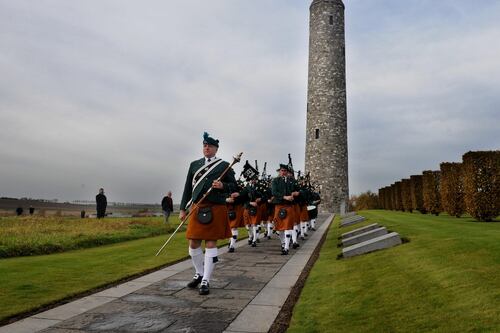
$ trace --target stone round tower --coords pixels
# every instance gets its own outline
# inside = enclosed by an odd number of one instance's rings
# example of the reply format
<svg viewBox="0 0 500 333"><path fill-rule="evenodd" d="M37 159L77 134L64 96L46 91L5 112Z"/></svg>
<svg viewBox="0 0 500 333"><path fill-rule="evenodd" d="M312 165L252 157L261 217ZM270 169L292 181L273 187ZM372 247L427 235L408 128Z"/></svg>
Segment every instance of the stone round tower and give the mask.
<svg viewBox="0 0 500 333"><path fill-rule="evenodd" d="M308 83L305 171L310 173L312 181L321 185L322 204L319 206L321 211L328 212L345 213L349 197L348 182L347 118L346 109L345 37L344 20L344 5L342 0L313 0L310 6L310 27Z"/></svg>

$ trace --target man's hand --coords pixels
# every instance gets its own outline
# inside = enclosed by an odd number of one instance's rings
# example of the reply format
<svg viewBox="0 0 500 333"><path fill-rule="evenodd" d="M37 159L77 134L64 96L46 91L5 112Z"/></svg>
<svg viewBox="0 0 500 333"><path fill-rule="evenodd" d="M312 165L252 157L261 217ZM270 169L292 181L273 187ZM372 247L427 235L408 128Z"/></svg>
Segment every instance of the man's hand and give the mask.
<svg viewBox="0 0 500 333"><path fill-rule="evenodd" d="M300 192L296 191L294 192L292 192L292 196L295 197L299 196Z"/></svg>
<svg viewBox="0 0 500 333"><path fill-rule="evenodd" d="M249 203L251 204L250 205L254 207L257 207L259 205L255 202L253 201Z"/></svg>
<svg viewBox="0 0 500 333"><path fill-rule="evenodd" d="M186 211L184 210L180 210L179 217L182 222L186 217Z"/></svg>
<svg viewBox="0 0 500 333"><path fill-rule="evenodd" d="M231 194L232 199L233 198L236 198L240 196L240 193L239 192L235 192Z"/></svg>
<svg viewBox="0 0 500 333"><path fill-rule="evenodd" d="M256 201L258 203L259 203L263 200L261 198L257 198Z"/></svg>
<svg viewBox="0 0 500 333"><path fill-rule="evenodd" d="M214 180L212 184L212 188L219 189L223 189L223 184L222 182L218 180Z"/></svg>
<svg viewBox="0 0 500 333"><path fill-rule="evenodd" d="M289 201L293 201L294 199L292 195L288 195L290 196L284 196L283 199Z"/></svg>
<svg viewBox="0 0 500 333"><path fill-rule="evenodd" d="M225 199L226 203L230 203L230 204L234 203L234 199L231 197L229 197Z"/></svg>

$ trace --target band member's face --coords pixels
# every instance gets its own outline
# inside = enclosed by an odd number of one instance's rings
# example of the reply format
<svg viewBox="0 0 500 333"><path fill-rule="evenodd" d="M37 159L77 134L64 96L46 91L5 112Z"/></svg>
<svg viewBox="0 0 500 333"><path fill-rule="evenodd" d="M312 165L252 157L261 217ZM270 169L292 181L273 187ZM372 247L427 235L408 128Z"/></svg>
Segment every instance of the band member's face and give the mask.
<svg viewBox="0 0 500 333"><path fill-rule="evenodd" d="M285 169L280 169L279 171L279 175L282 177L286 177L288 175L288 171Z"/></svg>
<svg viewBox="0 0 500 333"><path fill-rule="evenodd" d="M216 146L207 144L203 144L203 153L206 158L210 158L215 156L218 149Z"/></svg>

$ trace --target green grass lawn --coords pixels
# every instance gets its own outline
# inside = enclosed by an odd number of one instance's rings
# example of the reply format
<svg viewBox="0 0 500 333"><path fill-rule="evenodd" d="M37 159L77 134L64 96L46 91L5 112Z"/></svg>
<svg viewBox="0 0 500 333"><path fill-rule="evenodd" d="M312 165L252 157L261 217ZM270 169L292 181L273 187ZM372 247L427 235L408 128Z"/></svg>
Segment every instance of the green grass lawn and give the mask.
<svg viewBox="0 0 500 333"><path fill-rule="evenodd" d="M154 255L166 240L168 235L130 241L93 248L48 255L0 259L0 323L8 318L21 313L34 310L47 305L137 274L150 269L163 266L188 256L188 245L185 236L185 232L179 232L171 241L159 256ZM247 235L243 227L240 231L241 238ZM219 241L219 245L227 244L227 241Z"/></svg>
<svg viewBox="0 0 500 333"><path fill-rule="evenodd" d="M114 218L96 219L83 219L72 217L43 217L39 216L7 217L0 218L0 258L46 254L93 247L164 234L171 231L179 223L178 216L172 216L168 227L164 222L163 217Z"/></svg>
<svg viewBox="0 0 500 333"><path fill-rule="evenodd" d="M292 320L288 332L493 332L500 332L500 223L489 223L477 222L471 218L459 218L444 216L436 216L377 210L358 212L368 220L357 225L340 229L338 217L331 227L318 259L310 274L299 300L294 309ZM337 245L340 234L374 222L378 223L409 238L410 242L396 247L348 259L335 260L341 250Z"/></svg>

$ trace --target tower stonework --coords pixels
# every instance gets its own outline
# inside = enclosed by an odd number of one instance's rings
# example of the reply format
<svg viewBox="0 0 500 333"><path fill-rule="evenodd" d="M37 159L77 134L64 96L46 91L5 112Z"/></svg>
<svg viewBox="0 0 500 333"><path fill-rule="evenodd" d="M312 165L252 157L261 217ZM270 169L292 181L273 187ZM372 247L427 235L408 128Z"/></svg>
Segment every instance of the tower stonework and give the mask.
<svg viewBox="0 0 500 333"><path fill-rule="evenodd" d="M313 0L310 6L310 24L308 78L306 142L305 171L310 172L311 180L321 185L321 193L322 203L319 207L320 211L342 213L346 211L349 197L348 180L347 120L346 103L345 39L344 18L344 5L342 0Z"/></svg>

